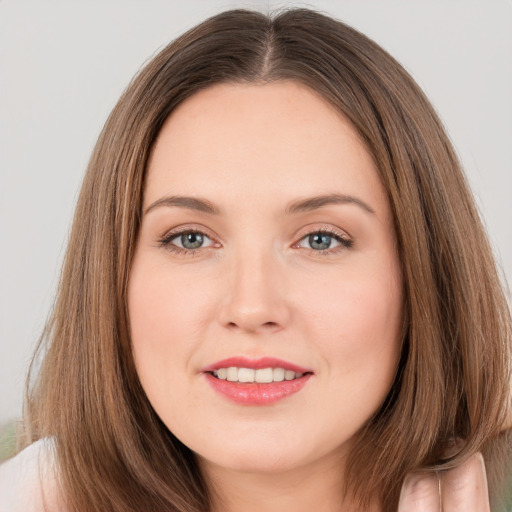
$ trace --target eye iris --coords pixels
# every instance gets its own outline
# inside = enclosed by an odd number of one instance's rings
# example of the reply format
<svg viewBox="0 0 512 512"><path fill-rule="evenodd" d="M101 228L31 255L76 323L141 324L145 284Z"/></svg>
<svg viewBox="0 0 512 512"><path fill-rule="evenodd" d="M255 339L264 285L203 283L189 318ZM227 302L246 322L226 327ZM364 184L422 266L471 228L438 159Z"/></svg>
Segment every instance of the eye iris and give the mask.
<svg viewBox="0 0 512 512"><path fill-rule="evenodd" d="M316 233L310 235L308 240L311 248L318 250L324 250L329 248L331 244L331 236L323 233Z"/></svg>
<svg viewBox="0 0 512 512"><path fill-rule="evenodd" d="M183 247L187 249L195 249L200 247L203 243L204 238L202 234L198 233L186 233L181 235L181 242Z"/></svg>

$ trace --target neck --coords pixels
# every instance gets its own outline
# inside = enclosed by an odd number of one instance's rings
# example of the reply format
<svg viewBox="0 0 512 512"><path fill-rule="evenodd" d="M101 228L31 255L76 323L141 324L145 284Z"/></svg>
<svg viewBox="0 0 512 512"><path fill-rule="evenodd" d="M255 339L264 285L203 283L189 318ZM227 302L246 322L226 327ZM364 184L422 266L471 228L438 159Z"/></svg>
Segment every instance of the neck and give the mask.
<svg viewBox="0 0 512 512"><path fill-rule="evenodd" d="M286 509L296 512L356 512L363 512L351 498L344 495L344 473L339 460L334 461L324 460L316 461L314 468L310 465L281 472L264 472L252 473L224 468L205 461L201 463L202 469L212 490L213 500L212 512L281 512ZM379 512L380 508L374 503L365 512Z"/></svg>

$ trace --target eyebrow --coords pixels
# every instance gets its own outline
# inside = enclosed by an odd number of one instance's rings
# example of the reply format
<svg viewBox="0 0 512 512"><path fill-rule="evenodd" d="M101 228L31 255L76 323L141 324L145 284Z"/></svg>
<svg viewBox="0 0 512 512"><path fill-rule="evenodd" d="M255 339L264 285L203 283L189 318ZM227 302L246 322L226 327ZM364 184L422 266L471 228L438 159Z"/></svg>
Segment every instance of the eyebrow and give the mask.
<svg viewBox="0 0 512 512"><path fill-rule="evenodd" d="M368 213L375 214L375 210L362 200L349 195L335 193L333 194L321 195L296 201L290 204L285 211L286 214L294 214L318 209L325 206L345 204L353 204L360 207Z"/></svg>
<svg viewBox="0 0 512 512"><path fill-rule="evenodd" d="M146 214L155 208L163 206L172 207L179 207L194 210L213 215L218 215L222 212L214 204L207 200L203 199L185 196L168 196L157 200L153 203L145 210L144 214Z"/></svg>
<svg viewBox="0 0 512 512"><path fill-rule="evenodd" d="M325 195L316 196L292 202L285 210L285 214L290 215L318 209L325 206L345 204L353 204L360 207L368 213L375 214L375 210L363 201L350 195L334 193ZM179 207L198 211L212 215L220 215L221 211L218 207L211 202L205 199L185 196L168 196L157 200L148 207L143 214L145 214L158 207L164 206L169 207Z"/></svg>

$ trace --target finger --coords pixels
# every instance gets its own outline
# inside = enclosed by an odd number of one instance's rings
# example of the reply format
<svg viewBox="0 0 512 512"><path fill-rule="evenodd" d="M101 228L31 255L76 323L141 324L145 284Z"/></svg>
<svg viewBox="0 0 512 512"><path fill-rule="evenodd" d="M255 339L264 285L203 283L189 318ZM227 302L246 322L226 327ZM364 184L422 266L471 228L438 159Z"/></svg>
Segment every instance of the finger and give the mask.
<svg viewBox="0 0 512 512"><path fill-rule="evenodd" d="M479 453L476 453L467 460L464 464L443 473L441 483L441 489L443 508L443 512L490 512L486 472L483 456Z"/></svg>
<svg viewBox="0 0 512 512"><path fill-rule="evenodd" d="M401 490L400 498L398 508L398 512L438 512L440 509L440 502L439 481L436 473L426 473L422 474L411 474L407 475Z"/></svg>

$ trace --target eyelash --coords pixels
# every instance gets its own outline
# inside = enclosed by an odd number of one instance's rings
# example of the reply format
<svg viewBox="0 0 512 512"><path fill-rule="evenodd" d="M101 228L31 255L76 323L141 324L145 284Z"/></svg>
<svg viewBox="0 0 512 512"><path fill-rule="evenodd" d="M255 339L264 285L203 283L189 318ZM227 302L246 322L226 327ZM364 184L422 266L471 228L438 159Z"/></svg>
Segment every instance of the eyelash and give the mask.
<svg viewBox="0 0 512 512"><path fill-rule="evenodd" d="M301 235L300 239L292 245L293 248L302 248L298 245L309 236L320 234L329 236L341 244L333 248L329 248L324 250L316 250L311 248L301 247L316 256L326 256L349 249L353 248L353 241L345 236L331 229L316 229ZM201 235L211 240L215 244L212 237L203 231L189 228L168 233L158 240L158 245L174 253L178 254L194 256L197 251L210 247L200 247L196 249L188 249L182 248L172 243L173 240L184 234L196 234Z"/></svg>
<svg viewBox="0 0 512 512"><path fill-rule="evenodd" d="M192 256L198 251L206 247L200 247L196 249L188 249L182 248L172 243L172 241L182 235L187 234L198 234L208 238L208 239L213 240L207 233L198 229L189 229L184 229L170 232L166 234L161 238L158 241L159 246L177 254L189 255Z"/></svg>
<svg viewBox="0 0 512 512"><path fill-rule="evenodd" d="M353 248L353 241L344 235L332 229L319 228L302 234L299 240L293 244L293 248L299 248L300 243L307 238L313 235L326 235L339 243L340 245L335 247L322 250L316 250L311 248L301 247L315 256L328 256L349 249Z"/></svg>

